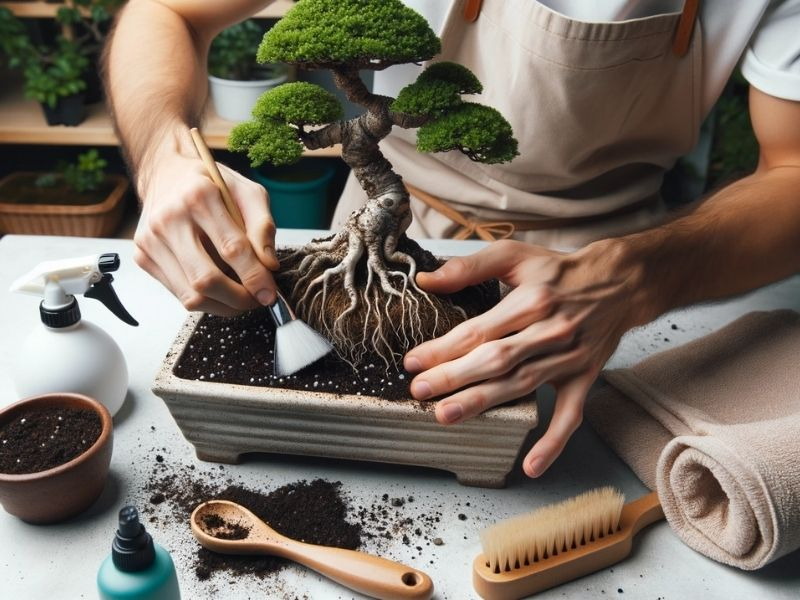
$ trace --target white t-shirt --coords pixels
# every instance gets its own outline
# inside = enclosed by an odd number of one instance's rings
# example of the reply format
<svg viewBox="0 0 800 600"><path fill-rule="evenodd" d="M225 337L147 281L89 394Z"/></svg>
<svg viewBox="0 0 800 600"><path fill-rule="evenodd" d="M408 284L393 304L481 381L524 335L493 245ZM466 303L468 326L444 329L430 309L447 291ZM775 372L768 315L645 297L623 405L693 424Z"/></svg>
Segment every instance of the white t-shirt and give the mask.
<svg viewBox="0 0 800 600"><path fill-rule="evenodd" d="M800 0L705 0L701 3L700 18L703 40L703 115L707 114L717 100L737 63L742 60L742 73L753 86L770 95L790 100L800 101ZM684 0L538 0L551 9L573 19L596 22L601 21L612 22L681 11ZM374 88L376 93L396 96L400 89L415 80L420 71L420 66L405 63L375 73ZM428 20L433 30L439 33L452 4L451 0L404 0L407 5L424 15Z"/></svg>

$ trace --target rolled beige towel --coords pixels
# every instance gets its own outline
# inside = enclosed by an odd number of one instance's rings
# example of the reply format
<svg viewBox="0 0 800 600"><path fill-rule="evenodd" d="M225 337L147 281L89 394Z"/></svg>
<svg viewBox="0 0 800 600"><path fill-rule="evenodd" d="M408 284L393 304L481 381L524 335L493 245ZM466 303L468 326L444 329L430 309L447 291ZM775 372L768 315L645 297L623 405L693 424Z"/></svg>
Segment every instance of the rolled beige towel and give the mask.
<svg viewBox="0 0 800 600"><path fill-rule="evenodd" d="M790 310L750 313L714 333L680 347L657 354L631 368L606 371L587 402L585 414L591 425L652 490L657 488L668 522L687 545L715 560L751 571L800 548L800 315Z"/></svg>

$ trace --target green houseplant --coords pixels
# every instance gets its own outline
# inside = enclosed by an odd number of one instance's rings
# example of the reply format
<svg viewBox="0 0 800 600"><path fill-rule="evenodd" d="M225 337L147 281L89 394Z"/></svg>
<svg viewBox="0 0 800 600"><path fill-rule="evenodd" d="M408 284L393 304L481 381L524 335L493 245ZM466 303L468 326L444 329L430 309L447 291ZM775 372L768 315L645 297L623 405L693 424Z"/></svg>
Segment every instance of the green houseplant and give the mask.
<svg viewBox="0 0 800 600"><path fill-rule="evenodd" d="M247 20L230 27L220 33L213 41L210 49L208 62L210 94L216 110L220 117L233 121L242 121L250 118L252 109L258 97L266 91L286 81L287 77L287 67L283 64L273 64L259 65L255 60L255 53L265 30L254 20Z"/></svg>
<svg viewBox="0 0 800 600"><path fill-rule="evenodd" d="M12 174L0 181L0 231L4 233L87 236L94 237L104 237L112 234L118 226L124 210L124 201L129 184L126 177L105 173L107 164L96 149L91 149L77 156L75 163L62 162L52 171L41 173L21 172Z"/></svg>
<svg viewBox="0 0 800 600"><path fill-rule="evenodd" d="M22 71L26 98L37 100L42 105L48 124L78 125L85 117L85 103L99 100L101 87L97 69L98 58L113 12L125 0L72 0L57 10L56 17L60 29L53 31L40 22L19 20L8 8L0 7L0 51L9 67Z"/></svg>

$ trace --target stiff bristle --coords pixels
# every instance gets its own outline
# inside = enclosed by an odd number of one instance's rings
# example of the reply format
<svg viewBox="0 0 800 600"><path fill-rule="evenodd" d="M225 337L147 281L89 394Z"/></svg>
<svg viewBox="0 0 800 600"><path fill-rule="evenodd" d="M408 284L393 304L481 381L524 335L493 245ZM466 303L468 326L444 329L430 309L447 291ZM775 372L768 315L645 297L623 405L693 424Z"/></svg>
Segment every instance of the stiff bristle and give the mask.
<svg viewBox="0 0 800 600"><path fill-rule="evenodd" d="M290 375L313 363L329 353L332 349L330 342L300 319L294 319L277 328L275 342L275 374L281 377Z"/></svg>
<svg viewBox="0 0 800 600"><path fill-rule="evenodd" d="M602 538L617 531L625 497L613 487L604 487L593 490L559 503L543 507L532 512L502 521L483 530L480 535L484 555L487 559L489 568L494 572L508 571L538 562Z"/></svg>

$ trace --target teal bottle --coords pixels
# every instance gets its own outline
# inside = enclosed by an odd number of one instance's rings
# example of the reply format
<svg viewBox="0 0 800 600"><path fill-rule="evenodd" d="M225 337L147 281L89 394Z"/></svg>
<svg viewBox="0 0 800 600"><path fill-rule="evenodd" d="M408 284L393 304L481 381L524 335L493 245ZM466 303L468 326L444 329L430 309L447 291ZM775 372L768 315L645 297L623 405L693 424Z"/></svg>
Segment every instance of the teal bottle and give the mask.
<svg viewBox="0 0 800 600"><path fill-rule="evenodd" d="M112 544L112 552L102 564L96 577L100 600L180 600L180 592L174 564L168 552L162 547L154 542L140 522L137 509L133 506L126 506L119 512L119 526Z"/></svg>

